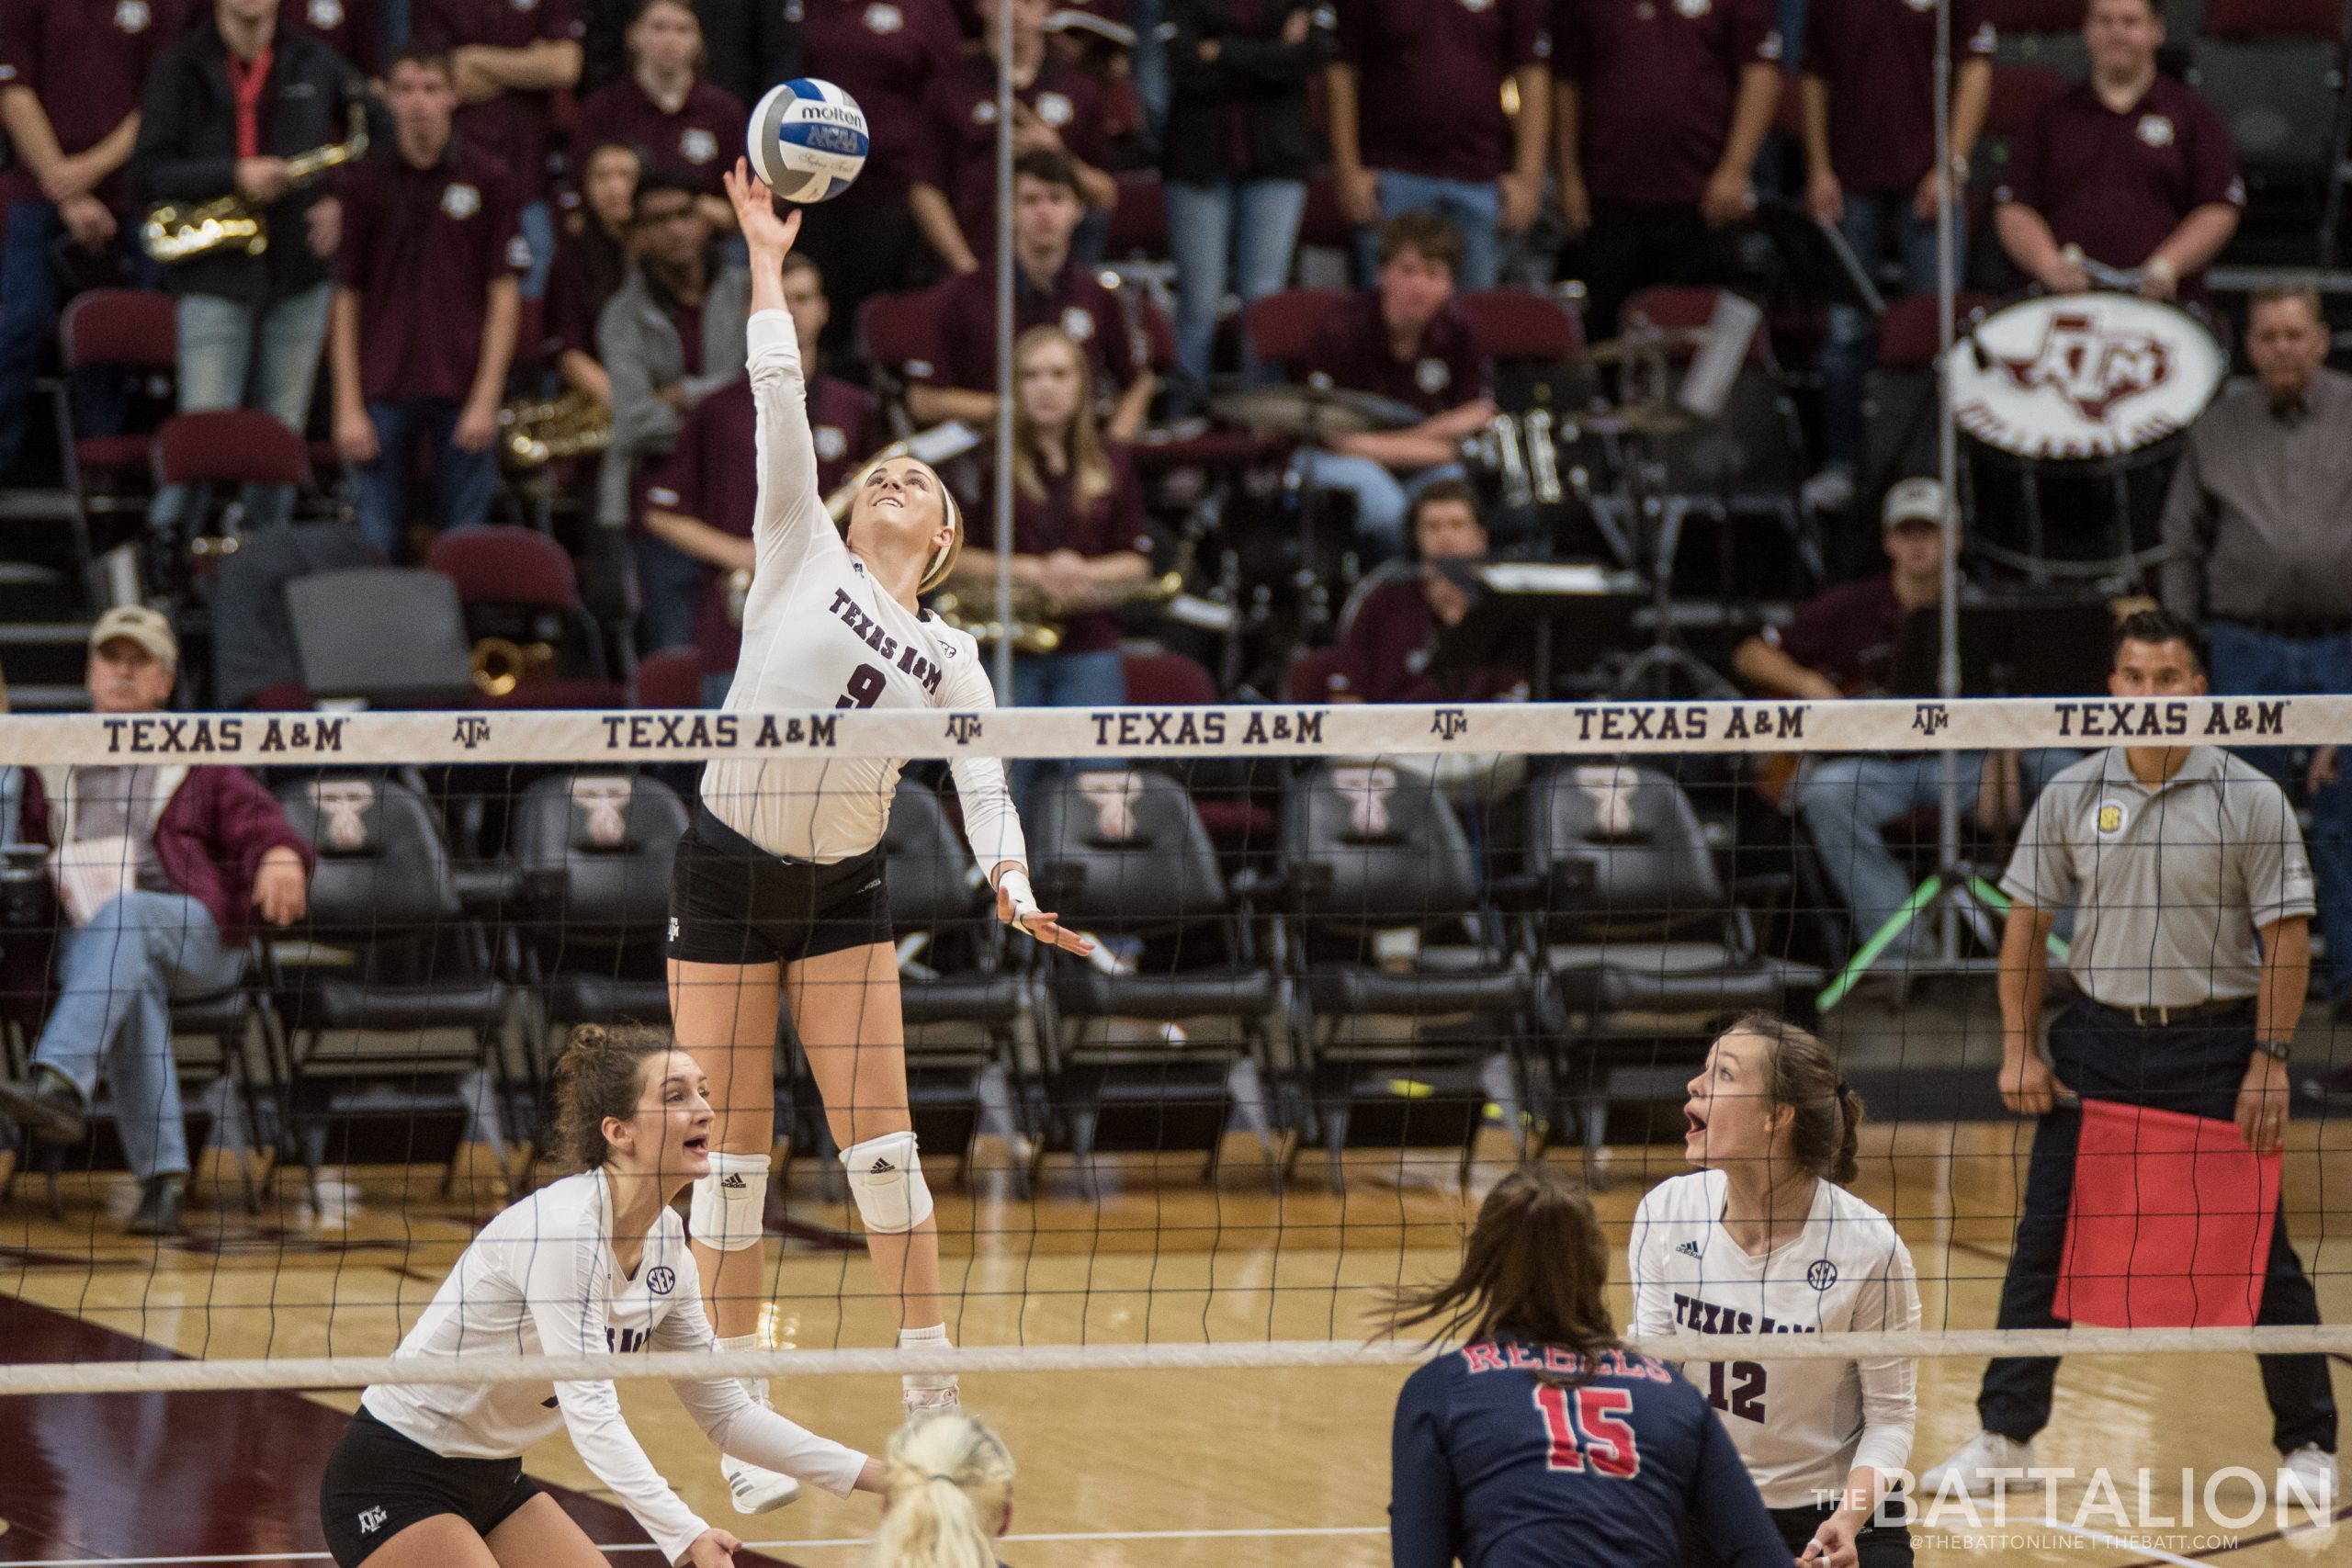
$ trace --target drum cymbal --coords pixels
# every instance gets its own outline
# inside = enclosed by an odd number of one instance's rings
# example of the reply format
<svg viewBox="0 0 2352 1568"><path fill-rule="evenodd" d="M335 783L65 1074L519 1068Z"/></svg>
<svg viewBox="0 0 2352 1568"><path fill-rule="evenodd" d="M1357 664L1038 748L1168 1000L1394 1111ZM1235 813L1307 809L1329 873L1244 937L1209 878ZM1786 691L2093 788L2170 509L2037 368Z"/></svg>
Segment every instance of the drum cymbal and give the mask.
<svg viewBox="0 0 2352 1568"><path fill-rule="evenodd" d="M1423 419L1418 409L1371 394L1343 389L1289 386L1273 386L1230 392L1213 399L1210 407L1216 416L1261 433L1306 437L1351 434L1409 428Z"/></svg>
<svg viewBox="0 0 2352 1568"><path fill-rule="evenodd" d="M1586 352L1591 362L1600 365L1632 363L1654 354L1672 355L1683 349L1696 350L1704 344L1709 335L1706 328L1691 328L1648 331L1622 336L1590 344Z"/></svg>

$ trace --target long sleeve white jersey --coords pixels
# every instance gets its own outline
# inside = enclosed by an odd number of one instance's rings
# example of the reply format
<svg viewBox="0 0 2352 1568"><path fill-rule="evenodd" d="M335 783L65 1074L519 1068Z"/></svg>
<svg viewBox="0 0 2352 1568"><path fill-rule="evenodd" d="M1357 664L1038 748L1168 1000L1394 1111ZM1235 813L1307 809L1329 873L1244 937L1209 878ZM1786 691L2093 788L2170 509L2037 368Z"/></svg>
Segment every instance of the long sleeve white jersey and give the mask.
<svg viewBox="0 0 2352 1568"><path fill-rule="evenodd" d="M554 1182L492 1218L463 1254L395 1355L445 1360L466 1355L715 1349L684 1226L666 1206L649 1233L635 1274L624 1275L613 1248L612 1203L603 1173L592 1170ZM612 1382L370 1385L361 1402L379 1420L444 1458L513 1459L562 1426L584 1462L648 1531L667 1562L675 1562L709 1526L673 1492L630 1433ZM756 1405L738 1379L675 1380L672 1385L704 1432L724 1451L845 1496L852 1491L867 1457Z"/></svg>
<svg viewBox="0 0 2352 1568"><path fill-rule="evenodd" d="M1719 1224L1728 1181L1724 1171L1703 1171L1668 1179L1651 1190L1636 1210L1629 1247L1636 1335L1914 1330L1921 1318L1913 1260L1891 1223L1874 1208L1831 1181L1818 1181L1812 1209L1800 1233L1762 1257L1750 1256ZM1902 1469L1910 1454L1916 1418L1917 1359L1898 1358L1855 1362L1689 1361L1681 1369L1716 1408L1768 1507L1816 1506L1842 1490L1851 1469L1869 1464L1883 1472Z"/></svg>
<svg viewBox="0 0 2352 1568"><path fill-rule="evenodd" d="M886 707L993 708L995 696L974 638L927 612L910 613L878 584L848 547L823 505L795 330L785 311L763 310L748 323L749 377L757 412L758 502L754 525L755 569L745 605L740 661L724 705L729 712ZM773 854L831 863L865 852L881 842L903 760L815 756L712 761L702 777L701 798L718 819ZM984 871L1008 861L1025 864L1025 845L999 759L976 757L956 760L953 770L970 846Z"/></svg>

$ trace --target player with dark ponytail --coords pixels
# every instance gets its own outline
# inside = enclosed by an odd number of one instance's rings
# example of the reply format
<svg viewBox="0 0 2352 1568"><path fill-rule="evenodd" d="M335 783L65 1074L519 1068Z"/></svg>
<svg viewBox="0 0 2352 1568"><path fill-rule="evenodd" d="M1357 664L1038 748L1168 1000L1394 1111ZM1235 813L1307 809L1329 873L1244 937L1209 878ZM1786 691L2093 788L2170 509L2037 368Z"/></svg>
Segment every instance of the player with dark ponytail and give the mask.
<svg viewBox="0 0 2352 1568"><path fill-rule="evenodd" d="M1917 1327L1919 1306L1911 1256L1885 1216L1844 1188L1855 1178L1862 1100L1845 1084L1830 1049L1810 1032L1770 1013L1745 1015L1719 1037L1688 1090L1685 1149L1699 1171L1659 1183L1637 1208L1630 1247L1636 1334L1896 1331ZM1913 1559L1905 1528L1871 1522L1891 1482L1909 1458L1916 1416L1917 1361L1909 1357L1844 1362L1686 1362L1683 1368L1718 1412L1791 1551L1829 1568L1905 1568ZM1702 1565L1715 1559L1699 1541L1686 1541L1685 1562Z"/></svg>
<svg viewBox="0 0 2352 1568"><path fill-rule="evenodd" d="M1506 1176L1484 1202L1453 1278L1396 1298L1390 1330L1427 1328L1433 1337L1466 1341L1412 1373L1399 1397L1393 1427L1391 1528L1393 1568L1668 1568L1677 1561L1677 1535L1693 1529L1734 1568L1787 1568L1791 1559L1732 1445L1699 1394L1665 1363L1620 1347L1607 1306L1607 1246L1589 1201L1563 1173L1540 1166Z"/></svg>

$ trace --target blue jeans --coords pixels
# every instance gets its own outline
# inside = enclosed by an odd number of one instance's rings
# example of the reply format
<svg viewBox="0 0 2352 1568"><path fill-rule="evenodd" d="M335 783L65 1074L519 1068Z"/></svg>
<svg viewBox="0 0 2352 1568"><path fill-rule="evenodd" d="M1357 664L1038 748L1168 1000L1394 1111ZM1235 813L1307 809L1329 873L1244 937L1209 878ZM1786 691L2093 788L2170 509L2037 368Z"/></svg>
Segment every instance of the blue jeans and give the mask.
<svg viewBox="0 0 2352 1568"><path fill-rule="evenodd" d="M450 438L461 412L460 403L445 398L368 403L366 411L377 432L378 457L351 470L359 525L365 536L390 559L397 559L408 515L408 484L416 438L421 434L433 444L436 459L435 472L441 512L435 525L443 529L487 523L498 479L495 446L473 453L456 448Z"/></svg>
<svg viewBox="0 0 2352 1568"><path fill-rule="evenodd" d="M1356 508L1355 533L1365 567L1402 554L1407 545L1406 523L1413 497L1428 485L1442 479L1464 478L1464 469L1458 464L1444 464L1400 476L1377 460L1304 446L1295 456L1291 469L1303 482L1319 489L1345 491L1354 497Z"/></svg>
<svg viewBox="0 0 2352 1568"><path fill-rule="evenodd" d="M650 534L638 533L631 539L641 613L641 651L651 652L695 644L697 617L712 569Z"/></svg>
<svg viewBox="0 0 2352 1568"><path fill-rule="evenodd" d="M1864 378L1874 363L1877 329L1870 315L1849 305L1830 306L1829 334L1817 359L1823 379L1824 451L1829 462L1855 468L1862 453L1862 403ZM1932 294L1937 287L1936 225L1917 218L1911 191L1891 193L1846 193L1839 231L1863 268L1875 277L1879 261L1891 243L1901 256L1909 292ZM1955 212L1955 254L1965 254L1964 220Z"/></svg>
<svg viewBox="0 0 2352 1568"><path fill-rule="evenodd" d="M266 411L298 434L306 427L315 375L327 326L332 286L322 282L309 290L273 300L260 310L220 297L198 294L181 295L176 305L178 407L183 413L247 407ZM255 529L282 525L290 515L294 497L290 486L254 486L243 496L248 527ZM175 525L190 504L187 486L168 486L158 493L150 519L158 529Z"/></svg>
<svg viewBox="0 0 2352 1568"><path fill-rule="evenodd" d="M1115 649L1094 651L1016 658L1012 666L1013 705L1026 707L1117 707L1126 704L1123 658ZM1056 783L1073 768L1069 762L1048 759L1017 759L1010 763L1009 783L1016 805L1026 810L1034 791ZM1122 761L1087 763L1087 770L1124 768Z"/></svg>
<svg viewBox="0 0 2352 1568"><path fill-rule="evenodd" d="M1464 234L1464 260L1455 282L1461 291L1492 288L1499 276L1501 258L1497 227L1500 212L1500 194L1495 182L1453 180L1390 170L1377 171L1379 209L1383 221L1408 211L1433 210L1452 222ZM1357 263L1362 280L1368 285L1377 270L1377 235L1369 229L1357 233Z"/></svg>
<svg viewBox="0 0 2352 1568"><path fill-rule="evenodd" d="M1904 907L1914 890L1909 874L1885 841L1884 824L1907 813L1941 806L1942 769L1940 753L1919 753L1901 756L1848 755L1816 760L1801 773L1794 788L1795 809L1810 833L1829 880L1853 915L1857 948ZM2020 786L2029 806L2052 775L2076 759L2074 752L2052 750L2026 750L2019 755ZM1963 810L1973 810L1981 781L1984 753L1961 752L1956 755L1959 797ZM1885 959L1897 965L1926 950L1932 937L1923 922L1914 921L1887 951Z"/></svg>
<svg viewBox="0 0 2352 1568"><path fill-rule="evenodd" d="M11 203L6 209L5 244L0 246L0 473L7 472L22 447L34 380L51 346L56 343L62 302L54 251L66 235L56 208L43 199ZM120 430L129 388L119 372L102 369L75 374L73 385L75 427L81 434L111 434Z"/></svg>
<svg viewBox="0 0 2352 1568"><path fill-rule="evenodd" d="M2049 1040L2052 1068L2061 1082L2082 1096L2229 1122L2252 1053L2256 1011L2253 1003L2207 1022L2142 1028L2126 1014L2078 998L2052 1021ZM2078 1109L2059 1108L2039 1119L1996 1320L2000 1329L2064 1327L2051 1313L2063 1264L2082 1117ZM2260 1356L2260 1376L2274 1419L2273 1442L2282 1454L2311 1443L2335 1451L2338 1419L2325 1356L2312 1354ZM2018 1441L2030 1440L2048 1421L2058 1358L1996 1358L1986 1367L1977 1404L1984 1427ZM2322 1321L2315 1293L2293 1249L2283 1199L2275 1222L2256 1320L2261 1325L2314 1325Z"/></svg>
<svg viewBox="0 0 2352 1568"><path fill-rule="evenodd" d="M72 1079L86 1101L94 1096L103 1057L113 1089L119 1132L131 1168L141 1179L189 1169L169 1010L171 998L222 991L234 984L242 972L243 953L223 946L211 916L197 899L181 894L132 891L109 901L86 925L63 933L59 970L60 994L32 1058Z"/></svg>
<svg viewBox="0 0 2352 1568"><path fill-rule="evenodd" d="M519 210L518 222L531 252L530 266L522 278L519 288L520 297L526 299L539 299L544 296L552 264L556 243L555 226L549 203L543 199L526 203Z"/></svg>
<svg viewBox="0 0 2352 1568"><path fill-rule="evenodd" d="M2222 620L2207 622L2211 690L2219 694L2293 695L2352 694L2352 637L2290 639ZM2352 1001L2352 747L2338 761L2339 782L2308 795L2312 822L2307 850L2315 877L2320 929L2327 952L2325 993L2332 1003ZM2239 754L2299 795L2304 793L2294 753L2285 747L2242 748Z"/></svg>
<svg viewBox="0 0 2352 1568"><path fill-rule="evenodd" d="M1306 197L1306 184L1296 181L1260 180L1205 185L1170 182L1164 192L1171 252L1177 265L1176 330L1180 361L1199 391L1208 387L1218 313L1229 287L1244 308L1286 287ZM1255 369L1245 358L1245 372Z"/></svg>

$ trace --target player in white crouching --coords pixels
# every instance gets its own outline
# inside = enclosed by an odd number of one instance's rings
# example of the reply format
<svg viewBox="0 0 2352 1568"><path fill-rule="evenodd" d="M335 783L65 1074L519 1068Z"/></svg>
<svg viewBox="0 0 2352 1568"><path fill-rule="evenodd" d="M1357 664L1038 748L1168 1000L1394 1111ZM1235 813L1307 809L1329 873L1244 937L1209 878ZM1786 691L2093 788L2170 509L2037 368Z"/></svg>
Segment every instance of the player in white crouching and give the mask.
<svg viewBox="0 0 2352 1568"><path fill-rule="evenodd" d="M881 1285L897 1299L901 1346L945 1348L936 1230L910 1121L897 970L880 848L902 760L834 758L816 751L710 762L702 779L700 807L675 858L668 953L670 998L677 1040L709 1069L718 1117L709 1174L695 1182L690 1224L723 1348L754 1345L763 1294L763 1220L774 1130L774 1055L780 1009L787 1006L828 1116ZM960 514L936 471L911 457L876 463L859 478L843 536L823 506L794 326L786 310L780 267L798 231L740 161L725 182L751 256L749 377L758 414L754 571L745 605L739 666L724 708L745 716L855 708L988 709L995 701L975 640L918 607L918 596L946 580L964 540ZM1091 945L1037 909L1026 874L1024 840L997 759L973 756L953 765L967 840L995 891L1001 918L1042 941L1084 953ZM797 1495L792 1479L729 1457L721 1464L740 1511L763 1513ZM902 1379L909 1414L956 1408L956 1378L942 1374ZM746 1387L764 1402L763 1381Z"/></svg>
<svg viewBox="0 0 2352 1568"><path fill-rule="evenodd" d="M1636 1334L1893 1331L1916 1329L1921 1314L1911 1256L1887 1218L1840 1185L1853 1179L1861 1100L1843 1083L1829 1050L1814 1035L1768 1013L1742 1018L1719 1038L1689 1089L1685 1148L1699 1172L1661 1182L1638 1205L1629 1248ZM1916 1359L1859 1360L1685 1362L1682 1371L1708 1394L1792 1552L1831 1568L1905 1568L1913 1560L1906 1529L1871 1522L1890 1483L1908 1460L1916 1422ZM1686 1562L1711 1562L1703 1542L1685 1540Z"/></svg>
<svg viewBox="0 0 2352 1568"><path fill-rule="evenodd" d="M688 1182L707 1172L714 1118L702 1069L659 1032L580 1030L557 1066L558 1145L581 1169L502 1212L462 1254L396 1355L462 1365L465 1357L715 1348L683 1226L671 1205ZM611 1381L572 1382L372 1385L328 1464L321 1486L321 1522L335 1562L349 1568L605 1568L605 1553L523 1471L522 1453L561 1426L591 1470L650 1534L665 1562L726 1568L741 1542L700 1519L667 1484L628 1429ZM864 1454L808 1432L753 1401L735 1378L673 1382L680 1398L714 1443L842 1495L882 1489L882 1465Z"/></svg>

